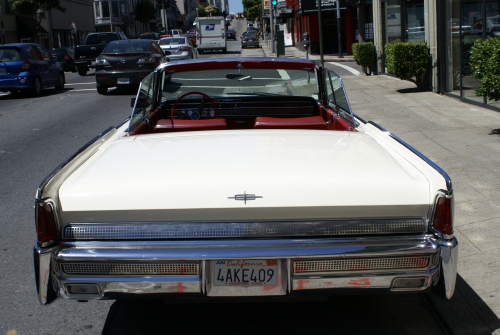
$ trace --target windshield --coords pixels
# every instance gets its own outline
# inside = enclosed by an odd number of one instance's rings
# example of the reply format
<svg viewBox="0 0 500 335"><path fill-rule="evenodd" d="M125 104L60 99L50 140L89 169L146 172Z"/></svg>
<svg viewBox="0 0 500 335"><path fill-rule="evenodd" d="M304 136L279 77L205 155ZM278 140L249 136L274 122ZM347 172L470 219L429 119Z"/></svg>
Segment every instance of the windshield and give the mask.
<svg viewBox="0 0 500 335"><path fill-rule="evenodd" d="M139 53L143 52L148 51L148 42L139 40L130 40L128 41L119 41L111 42L107 45L103 51L103 53L111 54L120 53Z"/></svg>
<svg viewBox="0 0 500 335"><path fill-rule="evenodd" d="M162 101L174 100L186 93L195 91L204 93L213 98L218 97L259 96L288 96L311 97L317 99L318 86L317 88L316 70L312 69L296 70L274 69L245 69L229 68L225 69L194 71L175 72L171 73L166 72L162 73Z"/></svg>
<svg viewBox="0 0 500 335"><path fill-rule="evenodd" d="M183 38L170 38L166 39L161 39L159 43L161 45L174 45L185 44L185 39Z"/></svg>

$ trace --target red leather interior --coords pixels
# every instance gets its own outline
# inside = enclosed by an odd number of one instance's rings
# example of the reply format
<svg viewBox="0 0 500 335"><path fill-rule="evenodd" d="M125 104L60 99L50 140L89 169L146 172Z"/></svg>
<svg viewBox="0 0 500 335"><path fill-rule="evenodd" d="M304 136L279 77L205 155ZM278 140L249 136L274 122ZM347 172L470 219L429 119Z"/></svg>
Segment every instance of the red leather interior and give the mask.
<svg viewBox="0 0 500 335"><path fill-rule="evenodd" d="M155 133L169 132L190 131L213 130L223 130L227 129L227 125L224 118L215 118L213 119L191 120L187 120L175 119L173 123L171 119L162 119L158 120L154 129Z"/></svg>
<svg viewBox="0 0 500 335"><path fill-rule="evenodd" d="M305 129L328 130L328 123L320 116L308 116L310 117L287 118L263 117L256 117L254 128L257 129Z"/></svg>

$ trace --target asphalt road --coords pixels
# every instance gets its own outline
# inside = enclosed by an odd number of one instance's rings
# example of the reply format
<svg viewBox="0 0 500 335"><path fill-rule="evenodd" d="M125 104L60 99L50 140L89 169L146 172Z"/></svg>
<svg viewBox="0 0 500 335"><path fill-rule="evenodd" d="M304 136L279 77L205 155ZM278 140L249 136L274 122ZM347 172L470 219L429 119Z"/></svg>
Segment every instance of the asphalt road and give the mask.
<svg viewBox="0 0 500 335"><path fill-rule="evenodd" d="M0 335L41 334L191 334L195 333L242 334L268 333L351 334L446 334L446 329L424 295L340 296L324 301L276 302L270 303L256 302L245 304L231 302L224 304L172 304L161 301L90 301L86 303L60 299L48 306L39 305L36 294L32 261L32 247L35 241L34 214L33 208L35 191L42 179L66 158L104 129L120 123L131 114L130 99L135 96L135 90L110 89L108 96L96 94L93 72L85 77L66 72L67 84L63 91L46 90L41 97L20 97L0 93L0 199L2 206L0 213L0 279L2 283L2 298L0 302ZM240 56L239 41L230 41L228 54L205 54L201 57Z"/></svg>

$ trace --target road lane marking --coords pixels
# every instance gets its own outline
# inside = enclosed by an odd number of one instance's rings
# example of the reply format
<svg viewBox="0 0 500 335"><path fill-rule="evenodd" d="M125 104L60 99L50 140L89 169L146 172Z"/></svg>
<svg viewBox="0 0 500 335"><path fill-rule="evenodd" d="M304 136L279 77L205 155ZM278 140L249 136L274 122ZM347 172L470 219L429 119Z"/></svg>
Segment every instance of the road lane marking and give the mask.
<svg viewBox="0 0 500 335"><path fill-rule="evenodd" d="M338 66L352 73L357 76L361 75L361 73L360 72L356 70L351 67L334 62L328 62L328 63L333 65Z"/></svg>
<svg viewBox="0 0 500 335"><path fill-rule="evenodd" d="M277 70L283 80L290 80L290 78L288 74L285 70Z"/></svg>

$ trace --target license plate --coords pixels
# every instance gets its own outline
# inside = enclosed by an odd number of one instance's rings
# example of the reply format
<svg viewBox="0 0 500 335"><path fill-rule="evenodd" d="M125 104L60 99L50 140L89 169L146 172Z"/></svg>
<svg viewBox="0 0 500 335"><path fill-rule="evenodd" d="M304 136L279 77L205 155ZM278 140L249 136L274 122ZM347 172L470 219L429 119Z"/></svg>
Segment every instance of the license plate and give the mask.
<svg viewBox="0 0 500 335"><path fill-rule="evenodd" d="M278 286L278 260L218 260L220 261L215 261L213 282L215 286Z"/></svg>
<svg viewBox="0 0 500 335"><path fill-rule="evenodd" d="M117 80L117 84L129 84L130 82L129 78L118 78Z"/></svg>

